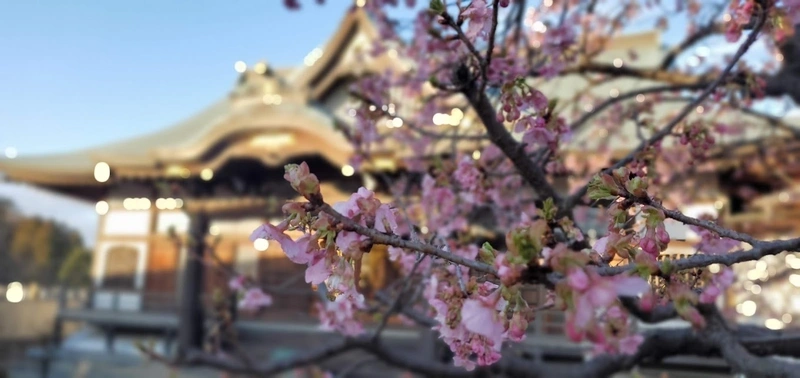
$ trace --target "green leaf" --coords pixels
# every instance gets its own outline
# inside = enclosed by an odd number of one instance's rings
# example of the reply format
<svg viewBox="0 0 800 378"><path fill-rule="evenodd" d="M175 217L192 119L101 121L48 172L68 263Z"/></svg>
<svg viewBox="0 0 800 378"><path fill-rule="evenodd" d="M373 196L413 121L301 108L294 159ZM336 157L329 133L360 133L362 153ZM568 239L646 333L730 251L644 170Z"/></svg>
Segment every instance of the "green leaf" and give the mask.
<svg viewBox="0 0 800 378"><path fill-rule="evenodd" d="M557 211L557 208L552 197L550 197L544 201L542 212L542 218L549 222L554 219Z"/></svg>
<svg viewBox="0 0 800 378"><path fill-rule="evenodd" d="M485 242L479 251L479 256L481 261L488 264L493 264L495 258L497 254L496 250L491 246L489 242Z"/></svg>
<svg viewBox="0 0 800 378"><path fill-rule="evenodd" d="M648 266L641 264L637 264L634 272L642 278L646 280L650 277L650 269Z"/></svg>
<svg viewBox="0 0 800 378"><path fill-rule="evenodd" d="M559 99L557 98L553 98L549 100L548 104L548 108L551 113L553 112L557 105L559 101Z"/></svg>
<svg viewBox="0 0 800 378"><path fill-rule="evenodd" d="M611 191L603 180L599 174L593 177L588 186L588 194L590 199L595 200L613 200L617 198L617 196L613 195Z"/></svg>
<svg viewBox="0 0 800 378"><path fill-rule="evenodd" d="M671 260L666 259L662 262L660 270L663 274L667 276L671 274L674 269L674 267L671 261Z"/></svg>
<svg viewBox="0 0 800 378"><path fill-rule="evenodd" d="M429 4L429 9L437 14L440 14L444 12L445 8L444 3L440 0L431 0Z"/></svg>

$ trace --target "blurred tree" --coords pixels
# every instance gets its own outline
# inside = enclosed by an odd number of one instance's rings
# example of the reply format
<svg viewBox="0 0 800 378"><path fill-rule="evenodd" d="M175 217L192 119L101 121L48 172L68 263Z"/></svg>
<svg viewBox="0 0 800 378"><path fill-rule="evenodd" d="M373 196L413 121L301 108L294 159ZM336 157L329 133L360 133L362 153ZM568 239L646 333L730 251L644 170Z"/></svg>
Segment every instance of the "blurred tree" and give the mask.
<svg viewBox="0 0 800 378"><path fill-rule="evenodd" d="M82 247L75 247L69 254L61 265L58 274L58 282L70 286L88 286L91 281L89 272L91 268L91 255L88 250L87 250Z"/></svg>
<svg viewBox="0 0 800 378"><path fill-rule="evenodd" d="M53 284L63 279L71 284L78 284L88 280L90 257L79 234L66 225L37 217L25 217L18 214L10 200L0 198L0 251L5 252L0 254L0 282L21 281L34 281L43 284Z"/></svg>

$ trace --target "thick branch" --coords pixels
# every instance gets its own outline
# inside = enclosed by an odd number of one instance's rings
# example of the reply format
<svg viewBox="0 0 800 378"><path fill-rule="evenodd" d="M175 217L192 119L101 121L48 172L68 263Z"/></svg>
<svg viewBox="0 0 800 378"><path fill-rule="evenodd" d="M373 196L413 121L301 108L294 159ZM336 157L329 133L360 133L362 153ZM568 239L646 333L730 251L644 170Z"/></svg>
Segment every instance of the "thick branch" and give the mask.
<svg viewBox="0 0 800 378"><path fill-rule="evenodd" d="M751 377L800 377L800 370L796 364L755 356L748 351L731 332L715 308L702 308L708 324L701 335L719 349L722 356L731 366L734 371L744 373Z"/></svg>
<svg viewBox="0 0 800 378"><path fill-rule="evenodd" d="M656 306L656 307L649 311L645 311L641 309L638 299L630 297L620 297L620 301L629 313L643 322L653 324L658 323L676 318L678 314L674 306L670 304Z"/></svg>
<svg viewBox="0 0 800 378"><path fill-rule="evenodd" d="M484 125L492 141L513 163L524 180L539 194L542 199L552 198L558 203L559 197L545 177L544 171L527 156L523 144L517 142L501 122L497 120L495 110L485 92L481 92L474 82L464 84L462 90Z"/></svg>
<svg viewBox="0 0 800 378"><path fill-rule="evenodd" d="M378 341L374 341L368 337L344 339L330 345L297 357L265 364L261 364L247 367L231 359L211 355L201 352L194 352L189 355L185 363L208 366L234 373L254 374L266 376L276 374L299 367L316 364L351 350L359 349L367 352L394 366L406 369L412 372L428 375L443 377L469 377L471 373L457 367L440 363L425 361L397 351L392 350Z"/></svg>
<svg viewBox="0 0 800 378"><path fill-rule="evenodd" d="M416 373L428 376L476 378L480 377L504 375L516 377L606 377L618 372L626 371L643 362L657 361L666 357L682 355L718 356L723 346L715 338L707 338L688 327L679 329L660 329L644 332L645 340L635 355L602 355L583 363L568 366L531 361L506 353L499 362L491 366L470 371L443 363L423 360L411 354L395 350L383 344L365 337L345 339L292 359L253 365L248 367L235 360L215 356L200 352L191 353L188 360L182 363L208 366L235 373L246 373L268 376L303 366L312 365L352 350L358 349L371 354L386 363ZM762 360L749 354L758 354L765 349L763 344L767 339L756 340L738 337L726 330L726 344L738 345L737 356L744 352L749 359ZM797 355L797 348L787 351Z"/></svg>

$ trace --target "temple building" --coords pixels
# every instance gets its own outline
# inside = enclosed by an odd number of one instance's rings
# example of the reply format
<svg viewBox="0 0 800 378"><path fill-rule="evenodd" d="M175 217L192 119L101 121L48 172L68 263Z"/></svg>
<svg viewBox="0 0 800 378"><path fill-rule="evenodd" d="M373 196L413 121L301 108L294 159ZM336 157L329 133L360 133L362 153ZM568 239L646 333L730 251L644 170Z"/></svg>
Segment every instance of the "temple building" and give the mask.
<svg viewBox="0 0 800 378"><path fill-rule="evenodd" d="M357 102L349 96L349 85L361 74L388 69L407 70L409 66L391 50L376 57L363 54L379 36L375 26L363 10L353 6L326 45L311 52L300 67L276 68L263 61L249 67L241 61L234 67L241 73L230 93L180 123L150 135L82 151L57 155L0 160L0 170L9 180L27 183L96 204L98 219L98 234L94 249L92 275L94 284L91 307L72 314L73 318L110 326L130 318L107 314L176 314L185 285L185 274L199 275L197 268L187 269L198 254L217 263L202 265L206 305L227 284L227 269L235 269L254 277L267 288L281 288L266 316L270 319L297 320L312 312L315 294L303 280L303 267L289 262L276 243L248 240L251 231L264 222L274 222L281 217L280 205L297 197L283 177L283 165L306 161L322 183L322 193L328 202L342 201L361 186L375 190L384 201L392 201L388 191L376 177L376 173L402 170L401 158L410 151L399 146L378 152L358 170L348 164L355 151L348 137L353 118L350 111ZM775 214L797 204L790 181L774 182L769 162L759 164L741 157L759 153L746 149L718 165L719 170L687 178L696 183L693 204L682 209L692 216L711 211L738 228L752 231L757 236L797 236L799 229L792 221L776 222ZM618 129L587 127L576 132L565 155L590 162L601 144L608 155L618 159L639 143L636 124L625 120ZM635 67L657 66L666 53L655 31L612 38L597 61ZM575 74L535 84L547 95L559 99L559 109L573 119L593 110L585 95L592 76ZM364 287L368 290L382 288L394 273L384 251L376 247L364 269ZM654 85L646 80L618 78L591 85L590 93L600 98L614 98L630 90ZM669 229L675 241L666 254L677 256L693 254L694 235L685 226L673 221ZM466 133L481 129L473 115L455 105L446 122L435 122L445 129L459 127ZM531 332L562 335L562 314L549 313L537 318ZM763 118L727 113L712 116L734 122L767 124ZM668 114L682 108L683 102L654 103L658 114ZM726 139L720 145L763 137L748 127L740 137ZM587 223L583 228L592 239L601 236L603 229ZM480 144L464 142L456 147L469 154ZM387 118L384 134L403 126ZM557 183L562 191L569 187L570 177ZM194 235L206 240L204 246L193 245ZM784 141L786 135L774 130L771 137ZM553 341L549 340L536 348L551 348ZM630 50L636 50L638 59L628 59ZM743 197L743 187L757 194ZM800 302L790 312L800 315ZM705 116L700 108L693 117Z"/></svg>

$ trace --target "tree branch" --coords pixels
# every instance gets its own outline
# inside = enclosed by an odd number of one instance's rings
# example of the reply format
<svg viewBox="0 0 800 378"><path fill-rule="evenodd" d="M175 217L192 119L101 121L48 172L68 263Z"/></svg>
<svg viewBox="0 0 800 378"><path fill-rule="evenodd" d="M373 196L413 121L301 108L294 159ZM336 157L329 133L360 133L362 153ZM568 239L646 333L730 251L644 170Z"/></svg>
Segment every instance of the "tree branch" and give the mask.
<svg viewBox="0 0 800 378"><path fill-rule="evenodd" d="M673 128L677 125L701 103L712 94L717 87L724 82L727 77L741 58L749 49L756 40L767 19L767 14L766 9L762 9L758 16L758 20L754 28L750 33L745 41L739 48L734 56L722 72L696 99L685 106L680 113L659 131L646 141L643 142L626 156L611 167L603 171L603 173L608 173L633 161L637 155L649 146L665 137L671 133ZM586 193L588 189L588 182L576 192L564 200L564 209L572 209Z"/></svg>
<svg viewBox="0 0 800 378"><path fill-rule="evenodd" d="M524 180L539 194L542 199L551 198L558 203L560 198L546 179L545 174L541 167L535 164L527 155L524 148L524 144L519 143L515 140L502 123L497 120L495 109L484 92L479 91L474 82L464 84L462 90L484 125L492 141L513 163Z"/></svg>
<svg viewBox="0 0 800 378"><path fill-rule="evenodd" d="M752 249L735 251L727 254L712 255L704 254L695 254L685 258L659 263L659 268L663 270L668 269L674 272L690 269L704 267L714 264L720 264L728 266L745 261L754 261L768 255L773 255L781 253L785 251L795 251L800 250L800 237L795 239L768 241L758 241ZM630 264L629 265L609 267L602 267L597 270L600 275L607 276L617 275L633 269L636 265Z"/></svg>
<svg viewBox="0 0 800 378"><path fill-rule="evenodd" d="M573 132L581 128L588 121L599 114L604 110L610 106L625 100L633 98L641 94L643 95L647 94L674 91L687 90L696 90L704 88L709 84L705 82L699 82L694 84L678 85L663 85L644 88L624 93L614 98L609 98L598 105L590 112L585 113L575 121L570 124L569 128Z"/></svg>
<svg viewBox="0 0 800 378"><path fill-rule="evenodd" d="M748 351L730 331L716 308L712 306L701 306L701 312L706 317L707 324L702 333L703 338L718 348L722 356L730 365L734 372L744 373L751 377L800 377L800 371L797 364L783 362L773 358L756 357Z"/></svg>
<svg viewBox="0 0 800 378"><path fill-rule="evenodd" d="M346 230L351 231L370 238L373 243L387 245L417 251L444 259L460 265L468 267L476 271L489 274L496 276L497 272L493 267L487 264L448 252L433 245L416 241L406 240L398 236L383 233L371 228L362 226L339 213L327 204L322 204L319 209L328 214L335 220L343 225Z"/></svg>
<svg viewBox="0 0 800 378"><path fill-rule="evenodd" d="M717 23L712 20L703 27L699 29L694 33L690 35L678 45L672 48L667 54L661 62L660 69L665 70L670 68L679 54L680 54L703 39L711 35L724 32L724 24Z"/></svg>
<svg viewBox="0 0 800 378"><path fill-rule="evenodd" d="M702 220L684 215L681 211L667 209L649 197L640 198L632 196L629 197L637 202L659 209L668 217L688 225L693 225L715 232L720 236L748 243L748 244L755 245L759 243L760 241L750 235L723 227L712 221L706 220Z"/></svg>

